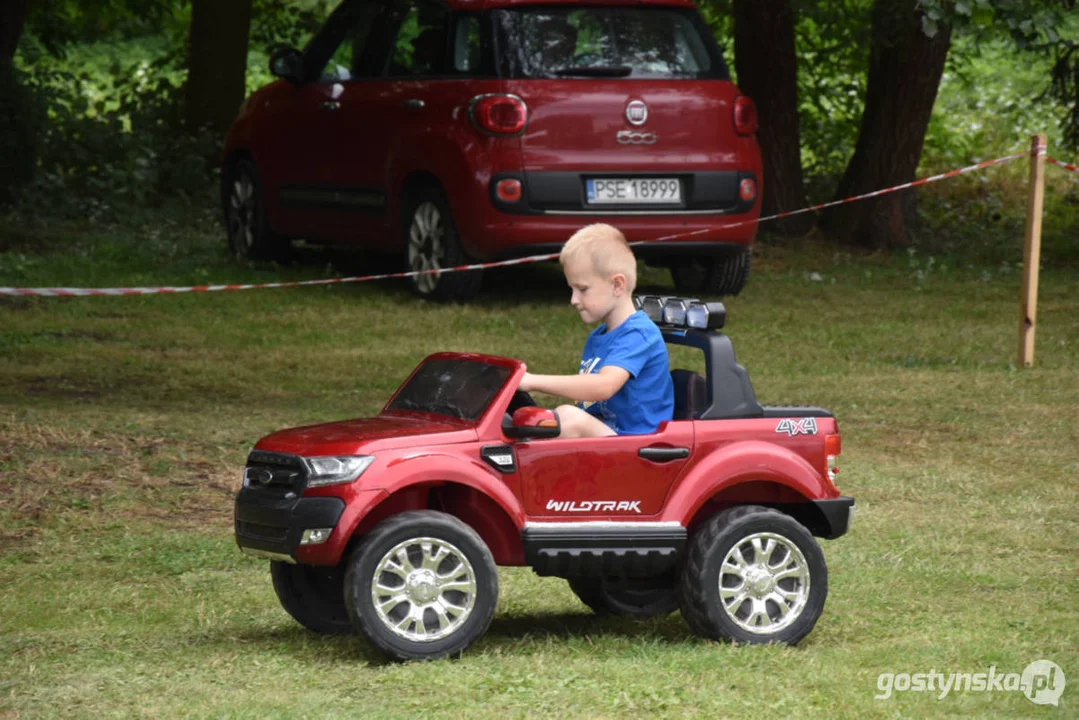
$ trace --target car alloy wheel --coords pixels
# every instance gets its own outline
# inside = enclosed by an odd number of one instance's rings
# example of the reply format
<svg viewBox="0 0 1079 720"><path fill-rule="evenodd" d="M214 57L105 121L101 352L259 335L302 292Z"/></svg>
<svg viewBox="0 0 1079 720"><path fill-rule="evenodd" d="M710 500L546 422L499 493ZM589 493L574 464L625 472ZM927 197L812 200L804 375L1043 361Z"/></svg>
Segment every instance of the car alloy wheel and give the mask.
<svg viewBox="0 0 1079 720"><path fill-rule="evenodd" d="M420 537L402 541L384 554L374 570L371 585L371 600L379 619L390 632L411 642L429 642L441 639L455 632L467 621L475 605L477 590L476 573L464 553L450 542L433 537Z"/></svg>
<svg viewBox="0 0 1079 720"><path fill-rule="evenodd" d="M419 272L443 269L445 260L445 247L444 238L446 230L442 215L436 204L430 201L426 201L417 205L412 215L408 239L408 264L410 270ZM433 293L441 275L432 272L415 276L413 280L418 290L423 294Z"/></svg>
<svg viewBox="0 0 1079 720"><path fill-rule="evenodd" d="M483 634L491 623L498 600L498 574L491 552L475 530L454 516L434 510L415 510L393 515L380 523L367 534L348 560L345 578L345 603L351 623L381 652L395 660L428 660L459 655Z"/></svg>
<svg viewBox="0 0 1079 720"><path fill-rule="evenodd" d="M750 633L767 634L779 632L796 621L808 602L811 582L808 564L802 552L788 539L775 533L759 532L745 537L729 550L721 565L719 576L719 595L728 618L737 626Z"/></svg>
<svg viewBox="0 0 1079 720"><path fill-rule="evenodd" d="M727 509L707 519L695 529L687 545L685 561L681 569L680 602L683 617L697 634L707 638L754 644L773 643L796 644L813 629L823 610L827 594L827 567L819 544L806 528L791 516L771 508L747 505Z"/></svg>
<svg viewBox="0 0 1079 720"><path fill-rule="evenodd" d="M249 173L240 171L236 173L230 185L227 214L227 230L233 252L239 257L251 257L255 242L255 235L257 231L257 215L258 209L255 182Z"/></svg>

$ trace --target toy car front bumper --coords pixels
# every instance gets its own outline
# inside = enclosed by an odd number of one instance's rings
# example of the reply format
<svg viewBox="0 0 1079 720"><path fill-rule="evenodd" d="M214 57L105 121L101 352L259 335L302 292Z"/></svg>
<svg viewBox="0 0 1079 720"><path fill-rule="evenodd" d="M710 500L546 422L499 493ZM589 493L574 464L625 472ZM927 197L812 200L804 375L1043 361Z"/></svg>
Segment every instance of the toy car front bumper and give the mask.
<svg viewBox="0 0 1079 720"><path fill-rule="evenodd" d="M236 543L247 554L292 563L296 562L296 553L305 530L315 528L332 528L336 526L345 508L343 499L332 497L301 498L292 493L284 494L266 491L260 488L245 487L240 490L236 498L234 515Z"/></svg>
<svg viewBox="0 0 1079 720"><path fill-rule="evenodd" d="M819 510L824 521L824 525L815 534L825 539L834 539L843 535L848 531L855 508L855 500L851 497L842 496L834 499L813 501L813 505Z"/></svg>

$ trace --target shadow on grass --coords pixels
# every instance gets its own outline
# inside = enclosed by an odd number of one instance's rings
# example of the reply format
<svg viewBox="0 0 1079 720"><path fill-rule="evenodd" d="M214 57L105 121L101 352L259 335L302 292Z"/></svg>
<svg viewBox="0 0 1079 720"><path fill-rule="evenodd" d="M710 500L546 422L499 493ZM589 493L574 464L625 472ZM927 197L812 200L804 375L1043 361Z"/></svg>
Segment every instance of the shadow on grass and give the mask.
<svg viewBox="0 0 1079 720"><path fill-rule="evenodd" d="M596 615L588 613L555 613L495 617L486 633L472 648L471 653L508 648L524 649L533 644L550 640L583 641L591 642L602 638L633 642L662 643L674 645L697 641L677 613L661 617L642 619ZM266 653L284 655L309 663L358 663L373 667L381 667L394 664L358 634L346 635L331 635L315 633L297 624L291 626L251 627L220 635L200 635L199 644L233 648L238 644Z"/></svg>

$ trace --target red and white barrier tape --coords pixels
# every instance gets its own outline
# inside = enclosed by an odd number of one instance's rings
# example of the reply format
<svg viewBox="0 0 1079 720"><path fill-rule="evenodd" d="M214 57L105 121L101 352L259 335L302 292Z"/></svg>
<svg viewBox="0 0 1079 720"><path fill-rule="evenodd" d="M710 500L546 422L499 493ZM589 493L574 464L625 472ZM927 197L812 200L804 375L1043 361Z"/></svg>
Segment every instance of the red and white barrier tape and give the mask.
<svg viewBox="0 0 1079 720"><path fill-rule="evenodd" d="M1051 157L1046 156L1046 161L1048 162L1057 165L1062 168L1069 171L1074 172L1079 172L1079 167L1059 160Z"/></svg>
<svg viewBox="0 0 1079 720"><path fill-rule="evenodd" d="M209 285L177 287L66 288L62 287L32 288L0 287L0 295L61 297L66 296L137 295L167 294L294 287L338 284L413 277L428 274L437 274L494 268L558 259L560 253L549 253L508 260L467 265L449 268L302 281L248 284ZM630 243L634 246L687 238L721 229L738 227L756 222L765 222L828 208L923 185L1001 164L1033 154L1045 155L1046 147L1038 146L1034 151L1017 153L896 186L788 212L676 234ZM1071 170L1076 168L1046 158Z"/></svg>

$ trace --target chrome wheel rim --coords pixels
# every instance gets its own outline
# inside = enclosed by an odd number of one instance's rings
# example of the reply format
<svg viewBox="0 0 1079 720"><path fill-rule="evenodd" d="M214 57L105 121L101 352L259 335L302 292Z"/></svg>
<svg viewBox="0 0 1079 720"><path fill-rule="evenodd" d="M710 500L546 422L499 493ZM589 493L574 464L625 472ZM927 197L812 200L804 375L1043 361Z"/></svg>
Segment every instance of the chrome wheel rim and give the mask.
<svg viewBox="0 0 1079 720"><path fill-rule="evenodd" d="M810 574L807 561L797 546L784 536L773 533L761 532L744 537L729 550L721 566L719 576L719 595L724 610L728 618L741 629L747 632L760 635L774 634L791 625L802 613L808 601L810 588Z"/></svg>
<svg viewBox="0 0 1079 720"><path fill-rule="evenodd" d="M467 621L475 605L477 590L476 573L461 549L444 540L431 537L421 537L403 541L385 553L378 563L372 577L371 599L378 618L388 630L399 637L414 642L432 642L451 635Z"/></svg>
<svg viewBox="0 0 1079 720"><path fill-rule="evenodd" d="M432 271L442 270L445 257L445 248L444 239L445 229L442 216L437 205L430 201L425 201L415 208L409 230L408 255L408 264L411 271L425 273L412 276L413 283L421 293L433 293L441 274Z"/></svg>
<svg viewBox="0 0 1079 720"><path fill-rule="evenodd" d="M246 173L241 173L233 180L230 193L228 217L228 230L233 249L237 254L248 255L253 246L256 220L256 201L254 180Z"/></svg>

